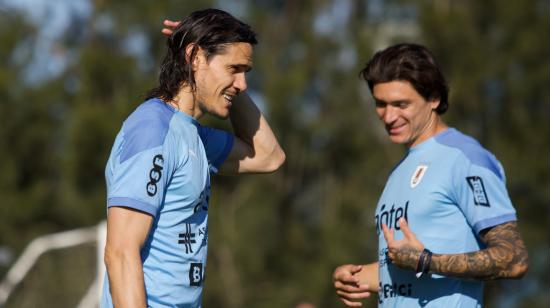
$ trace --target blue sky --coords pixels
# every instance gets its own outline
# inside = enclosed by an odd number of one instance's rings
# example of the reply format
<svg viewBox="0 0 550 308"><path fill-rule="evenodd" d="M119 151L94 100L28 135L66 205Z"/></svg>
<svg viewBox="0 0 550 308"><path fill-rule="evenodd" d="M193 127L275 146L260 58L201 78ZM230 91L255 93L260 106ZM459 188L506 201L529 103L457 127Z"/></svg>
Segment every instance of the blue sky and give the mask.
<svg viewBox="0 0 550 308"><path fill-rule="evenodd" d="M64 33L69 30L71 22L75 17L79 19L87 19L91 14L92 6L88 0L58 0L54 1L40 0L0 0L0 10L10 12L18 12L23 14L28 22L36 26L38 30L38 36L32 40L22 40L13 54L12 61L22 61L26 55L30 55L31 60L24 75L26 81L32 84L39 83L48 78L57 76L63 72L67 65L70 58L67 51L58 44Z"/></svg>

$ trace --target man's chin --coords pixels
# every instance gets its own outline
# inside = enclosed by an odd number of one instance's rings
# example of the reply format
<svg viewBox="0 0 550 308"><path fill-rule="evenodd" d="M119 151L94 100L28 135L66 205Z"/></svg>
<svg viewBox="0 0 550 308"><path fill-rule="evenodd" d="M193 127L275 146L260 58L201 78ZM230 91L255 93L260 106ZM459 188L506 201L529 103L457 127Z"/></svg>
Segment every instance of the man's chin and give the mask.
<svg viewBox="0 0 550 308"><path fill-rule="evenodd" d="M392 143L399 144L406 144L407 142L403 136L397 135L391 135L390 133L389 138Z"/></svg>
<svg viewBox="0 0 550 308"><path fill-rule="evenodd" d="M219 119L224 120L228 119L229 115L229 114L228 110L227 112L212 112L209 114Z"/></svg>

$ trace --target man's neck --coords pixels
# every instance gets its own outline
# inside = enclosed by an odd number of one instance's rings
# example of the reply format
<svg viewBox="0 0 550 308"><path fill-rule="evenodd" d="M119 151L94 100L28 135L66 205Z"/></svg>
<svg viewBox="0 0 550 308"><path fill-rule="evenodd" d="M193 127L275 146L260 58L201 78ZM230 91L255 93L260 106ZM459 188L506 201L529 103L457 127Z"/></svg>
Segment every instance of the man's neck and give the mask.
<svg viewBox="0 0 550 308"><path fill-rule="evenodd" d="M182 112L185 113L198 120L203 114L202 110L201 110L194 94L190 87L186 86L181 88L170 103L173 107Z"/></svg>
<svg viewBox="0 0 550 308"><path fill-rule="evenodd" d="M448 127L444 122L440 116L434 112L432 120L428 123L424 131L412 144L408 145L407 144L407 148L410 148L422 143L423 142L440 133L447 129Z"/></svg>

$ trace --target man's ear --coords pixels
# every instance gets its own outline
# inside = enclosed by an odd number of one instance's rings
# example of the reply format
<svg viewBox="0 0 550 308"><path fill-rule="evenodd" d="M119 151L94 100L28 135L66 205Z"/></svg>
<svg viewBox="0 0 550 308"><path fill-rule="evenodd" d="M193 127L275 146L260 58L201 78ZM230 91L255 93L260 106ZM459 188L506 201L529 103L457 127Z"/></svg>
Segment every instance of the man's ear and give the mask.
<svg viewBox="0 0 550 308"><path fill-rule="evenodd" d="M192 64L193 71L196 71L201 60L204 55L204 51L199 47L195 44L189 44L186 48L185 52L186 62Z"/></svg>
<svg viewBox="0 0 550 308"><path fill-rule="evenodd" d="M440 99L438 98L436 99L432 99L428 102L431 106L431 109L435 111L438 107L440 103Z"/></svg>

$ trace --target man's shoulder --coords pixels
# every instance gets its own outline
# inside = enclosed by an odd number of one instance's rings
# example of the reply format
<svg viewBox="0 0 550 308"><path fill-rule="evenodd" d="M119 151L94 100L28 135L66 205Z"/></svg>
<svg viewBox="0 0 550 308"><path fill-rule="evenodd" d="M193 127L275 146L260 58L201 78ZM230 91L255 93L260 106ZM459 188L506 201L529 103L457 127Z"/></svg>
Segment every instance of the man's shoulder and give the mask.
<svg viewBox="0 0 550 308"><path fill-rule="evenodd" d="M125 121L123 128L125 133L131 132L131 130L144 131L153 129L157 132L167 130L170 121L175 112L159 99L154 98L146 101L139 105L128 117Z"/></svg>
<svg viewBox="0 0 550 308"><path fill-rule="evenodd" d="M465 161L478 166L489 169L499 177L503 176L500 164L494 155L482 146L476 139L453 128L450 128L435 138L436 142L441 145L455 150L462 154L460 156L461 160Z"/></svg>
<svg viewBox="0 0 550 308"><path fill-rule="evenodd" d="M139 152L159 146L163 144L170 127L170 122L175 112L159 99L149 99L137 107L128 117L124 122L122 129L124 135L125 145L125 150L121 158L123 160L130 157Z"/></svg>

